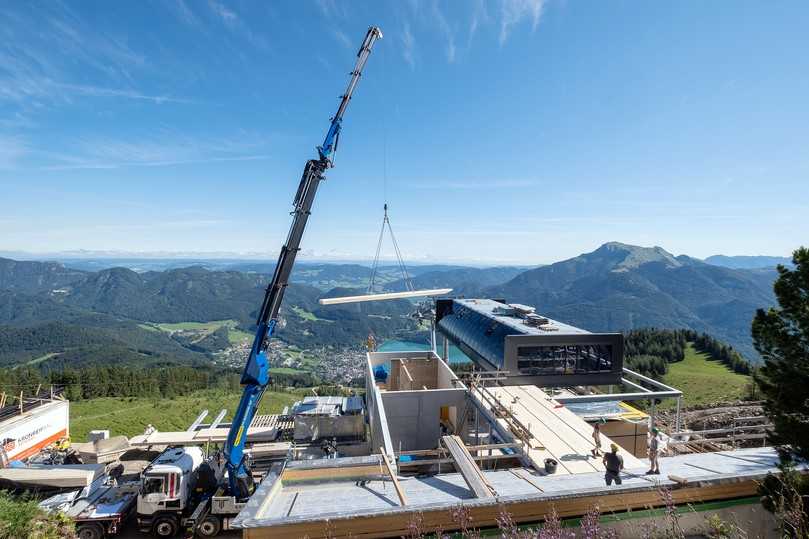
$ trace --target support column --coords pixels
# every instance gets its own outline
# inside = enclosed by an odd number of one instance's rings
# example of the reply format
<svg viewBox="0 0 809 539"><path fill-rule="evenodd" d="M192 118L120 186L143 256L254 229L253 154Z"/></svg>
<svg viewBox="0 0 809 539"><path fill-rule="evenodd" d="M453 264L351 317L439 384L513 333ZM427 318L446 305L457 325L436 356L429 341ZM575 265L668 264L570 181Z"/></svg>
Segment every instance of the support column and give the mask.
<svg viewBox="0 0 809 539"><path fill-rule="evenodd" d="M475 408L475 445L481 445L480 442L480 436L479 427L480 429L479 420L479 411L476 405Z"/></svg>
<svg viewBox="0 0 809 539"><path fill-rule="evenodd" d="M676 402L675 428L676 433L681 431L681 397L677 397Z"/></svg>
<svg viewBox="0 0 809 539"><path fill-rule="evenodd" d="M443 341L443 358L446 363L449 364L449 345L448 340L446 336L444 336Z"/></svg>

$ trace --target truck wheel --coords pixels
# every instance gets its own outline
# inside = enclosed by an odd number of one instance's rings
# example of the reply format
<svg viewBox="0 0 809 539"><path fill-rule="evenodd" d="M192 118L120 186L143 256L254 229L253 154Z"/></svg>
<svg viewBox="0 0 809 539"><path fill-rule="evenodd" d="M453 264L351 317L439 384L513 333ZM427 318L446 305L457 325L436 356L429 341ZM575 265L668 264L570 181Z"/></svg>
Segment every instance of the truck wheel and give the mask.
<svg viewBox="0 0 809 539"><path fill-rule="evenodd" d="M156 518L152 530L153 534L157 537L173 537L178 533L179 525L177 518L171 515L167 515Z"/></svg>
<svg viewBox="0 0 809 539"><path fill-rule="evenodd" d="M197 529L197 532L199 536L207 538L217 536L221 529L221 522L219 518L215 516L208 516L200 523Z"/></svg>
<svg viewBox="0 0 809 539"><path fill-rule="evenodd" d="M104 539L104 529L100 524L96 523L88 523L79 525L77 530L79 539Z"/></svg>

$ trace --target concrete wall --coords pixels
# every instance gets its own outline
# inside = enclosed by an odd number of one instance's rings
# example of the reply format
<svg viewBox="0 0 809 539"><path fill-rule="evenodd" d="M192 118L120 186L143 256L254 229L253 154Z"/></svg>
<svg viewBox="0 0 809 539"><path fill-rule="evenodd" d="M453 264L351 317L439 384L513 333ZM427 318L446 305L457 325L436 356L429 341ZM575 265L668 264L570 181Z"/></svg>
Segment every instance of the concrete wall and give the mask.
<svg viewBox="0 0 809 539"><path fill-rule="evenodd" d="M449 419L455 423L461 420L467 405L466 389L451 369L435 353L418 351L414 352L373 352L368 354L366 384L369 396L367 397L373 443L375 448L381 440L381 433L388 433L393 450L414 450L435 448L441 435L441 407L449 407ZM420 385L439 389L396 390L399 386L411 387L409 381L405 384L402 380L404 376L399 367L403 360L415 382L421 380L426 383L426 377L432 378L432 383ZM389 365L390 373L387 386L389 390L380 391L373 379L373 369L379 365ZM461 431L456 434L466 436L461 425Z"/></svg>
<svg viewBox="0 0 809 539"><path fill-rule="evenodd" d="M437 446L441 433L441 427L440 420L442 407L455 407L458 416L462 415L466 404L466 393L464 389L451 390L403 391L381 393L392 443L395 450L410 450L431 449Z"/></svg>
<svg viewBox="0 0 809 539"><path fill-rule="evenodd" d="M440 360L434 359L427 359L409 360L396 358L391 360L390 376L388 382L387 391L438 389L442 387L438 383L439 378L438 373Z"/></svg>
<svg viewBox="0 0 809 539"><path fill-rule="evenodd" d="M380 391L376 385L374 380L373 369L370 359L366 360L366 396L365 394L369 431L369 435L372 451L374 453L378 452L380 447L385 447L385 452L389 455L393 455L393 447L387 425L387 421Z"/></svg>

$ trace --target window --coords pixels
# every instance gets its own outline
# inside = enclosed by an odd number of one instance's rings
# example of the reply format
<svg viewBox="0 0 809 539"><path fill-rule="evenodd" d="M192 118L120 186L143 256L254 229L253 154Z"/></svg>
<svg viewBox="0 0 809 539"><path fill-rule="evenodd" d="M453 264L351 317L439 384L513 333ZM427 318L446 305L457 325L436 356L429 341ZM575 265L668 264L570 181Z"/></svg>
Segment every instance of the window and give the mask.
<svg viewBox="0 0 809 539"><path fill-rule="evenodd" d="M519 347L517 354L518 368L521 374L528 375L565 375L595 373L611 372L613 351L611 345L605 344L577 344L575 345L531 346Z"/></svg>
<svg viewBox="0 0 809 539"><path fill-rule="evenodd" d="M164 480L162 476L145 476L143 480L143 494L161 493L164 492Z"/></svg>

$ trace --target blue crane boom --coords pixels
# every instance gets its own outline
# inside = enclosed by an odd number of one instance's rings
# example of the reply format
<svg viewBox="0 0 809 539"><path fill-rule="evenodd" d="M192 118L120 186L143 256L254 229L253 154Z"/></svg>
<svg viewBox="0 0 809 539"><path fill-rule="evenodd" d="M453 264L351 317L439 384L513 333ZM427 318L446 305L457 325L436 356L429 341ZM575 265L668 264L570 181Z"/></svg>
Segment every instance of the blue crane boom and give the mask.
<svg viewBox="0 0 809 539"><path fill-rule="evenodd" d="M241 378L243 393L229 432L224 450L230 494L241 498L248 496L252 488L252 478L245 464L244 449L248 429L257 410L261 398L269 382L269 362L266 354L270 339L278 322L279 311L300 244L320 181L325 179L325 171L333 165L333 158L338 145L343 116L376 40L383 36L379 27L370 27L357 54L357 60L346 91L341 99L337 112L334 116L322 145L317 147L319 158L307 161L293 204L293 219L286 242L281 249L273 277L267 288L257 321L257 328L247 363Z"/></svg>

